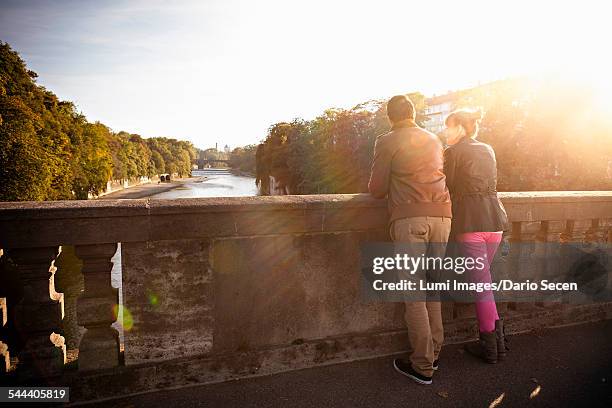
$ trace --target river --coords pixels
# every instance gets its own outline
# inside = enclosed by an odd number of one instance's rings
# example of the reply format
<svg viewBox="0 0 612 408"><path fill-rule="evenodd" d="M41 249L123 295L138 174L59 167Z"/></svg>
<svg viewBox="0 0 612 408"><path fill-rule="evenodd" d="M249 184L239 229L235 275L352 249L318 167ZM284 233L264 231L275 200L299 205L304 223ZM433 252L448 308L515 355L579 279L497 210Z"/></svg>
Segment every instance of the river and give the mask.
<svg viewBox="0 0 612 408"><path fill-rule="evenodd" d="M185 198L210 197L257 196L257 189L254 178L234 175L227 169L211 169L192 170L192 177L198 177L202 179L184 183L175 189L150 196L150 198L163 199ZM201 178L206 177L206 179Z"/></svg>

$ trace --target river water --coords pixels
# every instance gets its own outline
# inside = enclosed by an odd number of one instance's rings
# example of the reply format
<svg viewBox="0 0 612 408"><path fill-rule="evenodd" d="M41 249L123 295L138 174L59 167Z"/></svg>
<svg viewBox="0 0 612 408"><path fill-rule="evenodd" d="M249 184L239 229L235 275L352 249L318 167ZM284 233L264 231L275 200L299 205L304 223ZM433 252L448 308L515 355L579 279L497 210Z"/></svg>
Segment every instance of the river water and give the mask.
<svg viewBox="0 0 612 408"><path fill-rule="evenodd" d="M257 189L254 178L234 175L225 169L212 169L193 170L192 177L205 177L207 178L185 183L175 189L154 195L149 198L157 199L191 198L200 197L222 197L245 196L253 196L257 195Z"/></svg>
<svg viewBox="0 0 612 408"><path fill-rule="evenodd" d="M175 199L182 198L215 197L252 196L257 195L257 188L253 177L238 176L231 173L226 169L214 169L210 169L196 170L192 171L192 177L197 178L192 181L187 182L174 189L161 193L150 196L153 199ZM121 343L124 341L124 324L123 326L124 314L122 289L121 254L121 243L119 243L117 251L112 259L113 267L111 274L111 280L112 286L119 289L119 311L117 321L112 325L118 330Z"/></svg>

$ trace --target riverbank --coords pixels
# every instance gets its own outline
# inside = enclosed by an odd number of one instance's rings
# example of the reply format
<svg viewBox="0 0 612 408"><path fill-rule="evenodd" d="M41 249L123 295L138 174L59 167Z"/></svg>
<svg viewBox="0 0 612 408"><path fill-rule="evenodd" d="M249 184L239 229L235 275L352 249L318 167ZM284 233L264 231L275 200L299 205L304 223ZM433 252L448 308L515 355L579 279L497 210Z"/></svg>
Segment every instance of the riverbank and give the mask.
<svg viewBox="0 0 612 408"><path fill-rule="evenodd" d="M110 193L98 198L99 199L135 199L144 198L169 191L180 187L187 183L194 182L200 182L205 180L209 177L203 176L199 176L197 177L191 177L173 180L169 182L149 183L137 185L129 188L120 190Z"/></svg>

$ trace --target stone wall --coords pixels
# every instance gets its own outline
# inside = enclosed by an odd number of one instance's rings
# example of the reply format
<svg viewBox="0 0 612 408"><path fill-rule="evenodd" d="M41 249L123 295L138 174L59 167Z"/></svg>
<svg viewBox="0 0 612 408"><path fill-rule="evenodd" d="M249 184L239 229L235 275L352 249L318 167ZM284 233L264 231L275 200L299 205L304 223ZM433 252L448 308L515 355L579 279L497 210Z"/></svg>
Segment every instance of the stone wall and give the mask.
<svg viewBox="0 0 612 408"><path fill-rule="evenodd" d="M84 292L80 298L79 321L92 332L81 341L89 353L79 356L79 371L64 370L63 379L74 387L74 395L86 399L166 387L216 381L402 352L407 347L402 304L364 302L360 294L359 248L362 243L388 240L386 201L359 194L166 200L118 200L79 202L0 203L0 246L10 251L19 248L20 259L26 259L27 252L67 244L74 245L88 267ZM501 194L512 223L509 239L518 242L528 241L555 242L563 235L579 241L612 241L612 192L537 192ZM508 315L509 331L522 331L537 327L612 318L612 304L573 306L566 305L502 304L499 309ZM113 317L100 312L117 300L110 288L110 258L116 243L121 241L124 307L127 314L123 358L105 358L116 344L112 329ZM476 336L473 304L445 304L443 310L447 342L465 341ZM57 310L50 304L42 311L50 316ZM39 271L28 279L49 279ZM47 260L38 257L37 266Z"/></svg>
<svg viewBox="0 0 612 408"><path fill-rule="evenodd" d="M124 316L125 349L130 351L125 353L125 364L129 365L153 361L165 360L192 355L208 354L211 350L213 341L213 292L212 271L209 265L209 240L188 239L184 240L122 243L122 262L124 297L124 307L131 318Z"/></svg>
<svg viewBox="0 0 612 408"><path fill-rule="evenodd" d="M150 178L146 176L137 177L128 179L114 180L109 180L104 191L100 192L100 194L96 196L89 194L89 199L98 198L112 193L118 191L143 184L147 184L159 180L159 176L155 175Z"/></svg>

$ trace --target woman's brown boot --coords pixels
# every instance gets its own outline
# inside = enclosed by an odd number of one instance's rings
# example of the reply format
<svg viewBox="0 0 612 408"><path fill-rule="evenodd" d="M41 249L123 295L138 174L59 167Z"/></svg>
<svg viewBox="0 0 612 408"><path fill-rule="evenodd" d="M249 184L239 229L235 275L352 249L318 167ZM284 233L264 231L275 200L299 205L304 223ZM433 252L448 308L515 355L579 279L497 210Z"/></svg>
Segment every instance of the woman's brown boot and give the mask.
<svg viewBox="0 0 612 408"><path fill-rule="evenodd" d="M480 332L479 341L475 343L470 343L465 346L465 350L471 354L482 359L488 363L494 364L497 363L498 355L496 334L495 330L490 332Z"/></svg>
<svg viewBox="0 0 612 408"><path fill-rule="evenodd" d="M506 353L509 349L507 344L507 340L505 334L504 322L503 319L500 319L495 321L495 331L497 343L497 356L498 360L504 360L506 357Z"/></svg>

